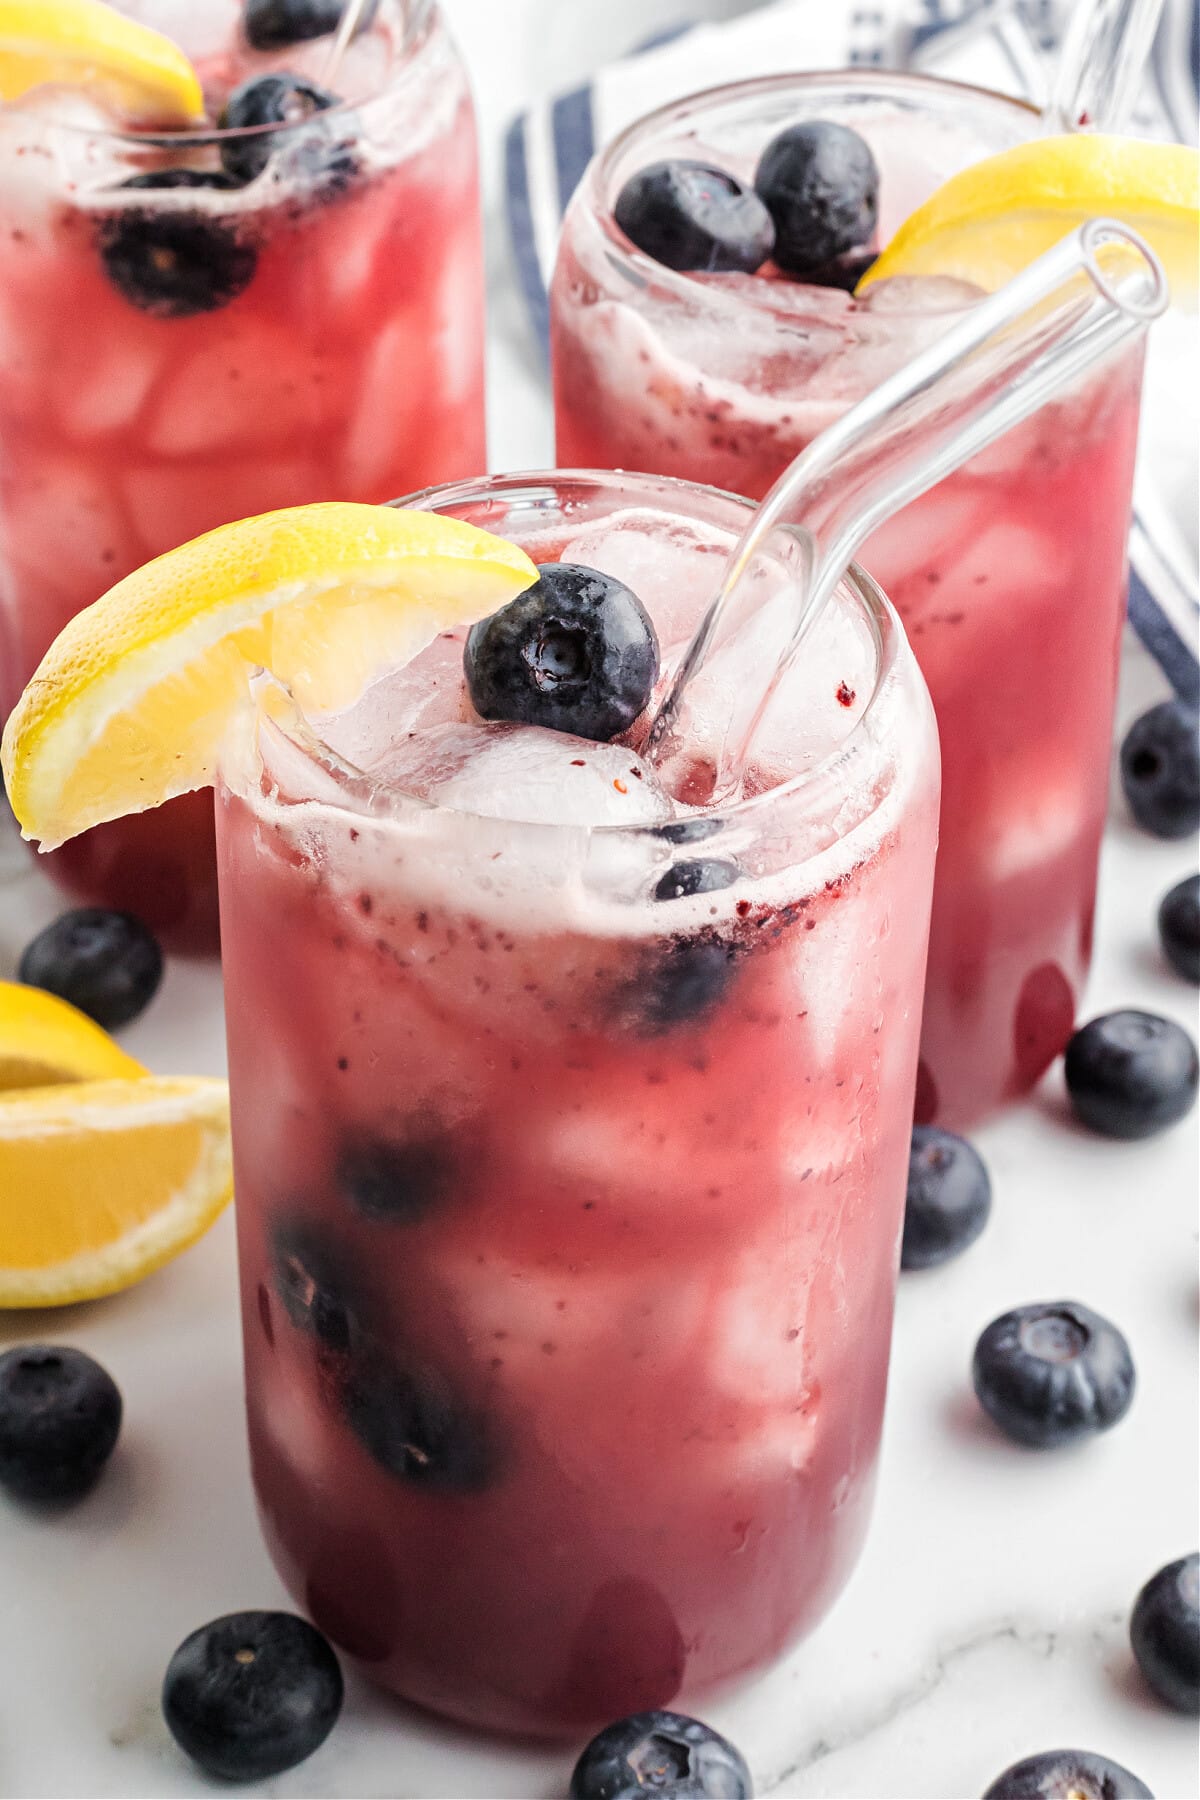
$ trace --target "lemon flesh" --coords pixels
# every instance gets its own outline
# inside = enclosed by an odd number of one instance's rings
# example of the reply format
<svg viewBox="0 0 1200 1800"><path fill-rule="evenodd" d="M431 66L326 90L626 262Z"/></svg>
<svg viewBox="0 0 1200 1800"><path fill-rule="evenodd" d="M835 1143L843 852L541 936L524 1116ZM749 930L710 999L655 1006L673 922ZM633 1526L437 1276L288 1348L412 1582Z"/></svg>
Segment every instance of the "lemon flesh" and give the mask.
<svg viewBox="0 0 1200 1800"><path fill-rule="evenodd" d="M184 126L204 120L204 101L198 77L187 57L168 37L124 15L101 0L0 0L0 100L12 101L45 84L84 88L116 108L123 120L131 124Z"/></svg>
<svg viewBox="0 0 1200 1800"><path fill-rule="evenodd" d="M0 982L0 1096L14 1090L114 1078L134 1079L146 1073L99 1025L67 1002L40 989L20 983Z"/></svg>

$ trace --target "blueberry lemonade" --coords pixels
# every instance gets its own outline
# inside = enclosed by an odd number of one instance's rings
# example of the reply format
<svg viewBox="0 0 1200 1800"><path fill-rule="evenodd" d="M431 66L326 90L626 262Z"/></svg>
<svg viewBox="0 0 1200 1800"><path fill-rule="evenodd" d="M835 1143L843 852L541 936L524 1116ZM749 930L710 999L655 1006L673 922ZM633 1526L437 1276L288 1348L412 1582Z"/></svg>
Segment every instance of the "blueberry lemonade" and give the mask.
<svg viewBox="0 0 1200 1800"><path fill-rule="evenodd" d="M865 1529L881 1422L909 1145L938 800L938 759L930 702L893 612L865 575L846 578L764 725L743 799L722 811L702 804L732 687L762 677L753 642L734 638L698 679L683 749L659 767L645 752L649 716L750 512L744 501L653 477L519 477L421 496L412 509L316 506L224 528L135 574L63 634L8 725L4 764L18 817L43 842L220 772L217 823L251 1460L266 1535L285 1580L316 1623L376 1678L422 1704L490 1728L558 1735L752 1672L818 1619L846 1578ZM788 602L795 573L782 559L759 570ZM123 755L138 743L140 787Z"/></svg>
<svg viewBox="0 0 1200 1800"><path fill-rule="evenodd" d="M433 0L378 0L332 77L325 74L341 5L332 0L0 0L0 355L0 718L64 622L144 561L230 518L321 499L384 500L416 486L465 474L483 462L482 267L474 117L462 69ZM73 843L50 867L87 897L136 910L179 943L211 940L217 916L210 799L198 794L152 820L132 819Z"/></svg>
<svg viewBox="0 0 1200 1800"><path fill-rule="evenodd" d="M1090 136L1033 141L1039 120L1020 103L943 82L867 73L780 78L713 91L641 121L592 165L569 211L552 289L558 460L675 473L758 498L811 439L1009 275L1090 213L1124 217L1148 234L1170 269L1195 290L1195 153ZM886 524L862 554L901 615L935 700L944 757L944 787L918 1102L918 1118L959 1125L1029 1088L1067 1042L1090 955L1098 852L1104 815L1141 375L1141 350L1121 354Z"/></svg>

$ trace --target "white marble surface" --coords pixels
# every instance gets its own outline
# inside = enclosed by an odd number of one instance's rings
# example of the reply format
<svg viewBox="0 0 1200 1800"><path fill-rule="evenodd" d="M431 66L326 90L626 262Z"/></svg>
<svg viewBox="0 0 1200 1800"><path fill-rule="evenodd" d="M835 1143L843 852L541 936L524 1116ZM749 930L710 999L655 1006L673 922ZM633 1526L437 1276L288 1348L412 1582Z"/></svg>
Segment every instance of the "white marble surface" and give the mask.
<svg viewBox="0 0 1200 1800"><path fill-rule="evenodd" d="M1194 1800L1200 1790L1195 1726L1152 1703L1131 1666L1124 1623L1139 1585L1160 1565L1197 1545L1197 1117L1147 1145L1118 1146L1085 1136L1066 1121L1057 1072L1034 1102L979 1135L996 1183L996 1210L986 1237L959 1263L902 1281L878 1507L865 1555L844 1597L812 1640L754 1686L708 1714L748 1755L759 1795L970 1800L1012 1759L1068 1743L1101 1750L1137 1771L1161 1800ZM158 1684L172 1648L194 1625L225 1610L285 1602L256 1530L242 1438L232 1225L227 1217L196 1250L125 1297L56 1314L0 1315L0 1346L41 1336L82 1344L110 1367L126 1395L126 1432L107 1479L79 1510L50 1524L0 1505L0 1796L158 1796L217 1792L176 1753L158 1714ZM1111 1435L1074 1452L1042 1456L1021 1452L986 1429L970 1395L968 1364L975 1335L995 1313L1031 1299L1079 1298L1113 1317L1130 1336L1141 1380L1132 1413ZM564 1795L571 1754L495 1744L416 1716L352 1679L341 1725L314 1759L256 1791L283 1796L395 1796L399 1800L548 1800ZM447 0L479 88L493 206L501 125L539 83L573 79L629 38L683 14L682 0ZM1196 865L1195 846L1161 845L1128 827L1117 800L1106 848L1091 1010L1136 1003L1196 1025L1195 994L1160 964L1152 921L1159 895ZM501 234L493 228L492 466L532 466L550 455L549 411L508 278ZM126 1035L131 1051L162 1071L220 1072L223 1064L219 978L204 965L174 962L155 1005ZM57 909L53 891L11 843L0 846L0 976L10 975L23 942ZM1123 721L1162 695L1158 674L1131 643L1122 686Z"/></svg>

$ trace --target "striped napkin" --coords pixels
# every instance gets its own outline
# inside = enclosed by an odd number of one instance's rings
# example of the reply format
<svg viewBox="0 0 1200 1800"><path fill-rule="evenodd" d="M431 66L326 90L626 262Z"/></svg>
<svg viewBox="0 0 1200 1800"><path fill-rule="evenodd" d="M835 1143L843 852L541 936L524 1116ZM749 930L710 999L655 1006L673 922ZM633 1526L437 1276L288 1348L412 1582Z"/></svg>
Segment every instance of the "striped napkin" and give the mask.
<svg viewBox="0 0 1200 1800"><path fill-rule="evenodd" d="M676 29L597 72L588 84L548 100L514 121L507 135L505 200L517 271L533 331L545 349L548 342L548 287L562 214L594 151L643 113L709 85L787 69L877 66L917 70L996 89L1040 103L1045 100L1063 24L1075 0L778 0L717 23L711 14L728 12L728 1L707 0L708 19ZM1200 704L1200 618L1196 502L1200 432L1200 338L1195 321L1172 316L1151 333L1131 550L1130 622L1179 695ZM1167 0L1131 131L1143 135L1195 143L1200 82L1200 22L1194 0ZM693 0L692 15L704 13L706 0Z"/></svg>

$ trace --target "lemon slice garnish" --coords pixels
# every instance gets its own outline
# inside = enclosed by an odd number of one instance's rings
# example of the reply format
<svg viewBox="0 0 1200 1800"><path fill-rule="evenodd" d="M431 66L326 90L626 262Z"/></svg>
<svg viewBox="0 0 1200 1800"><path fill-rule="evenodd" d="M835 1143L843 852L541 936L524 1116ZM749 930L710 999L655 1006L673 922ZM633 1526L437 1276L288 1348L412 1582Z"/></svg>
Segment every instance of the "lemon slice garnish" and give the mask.
<svg viewBox="0 0 1200 1800"><path fill-rule="evenodd" d="M62 84L87 89L117 108L123 118L132 124L182 126L203 120L204 103L199 80L189 60L172 40L98 0L0 0L0 99L11 101L44 84Z"/></svg>
<svg viewBox="0 0 1200 1800"><path fill-rule="evenodd" d="M60 1083L138 1077L146 1072L97 1023L62 999L37 988L20 983L0 982L0 1093Z"/></svg>
<svg viewBox="0 0 1200 1800"><path fill-rule="evenodd" d="M250 672L266 667L306 706L327 711L353 700L374 674L407 661L439 632L493 611L537 580L537 568L518 547L464 522L423 512L348 503L326 503L274 512L219 528L149 563L71 620L47 653L4 728L2 758L9 800L26 835L51 848L85 829L211 783L233 717L246 705Z"/></svg>
<svg viewBox="0 0 1200 1800"><path fill-rule="evenodd" d="M119 1291L157 1269L197 1239L212 1223L233 1195L226 1084L215 1079L142 1077L21 1090L0 1100L0 1309L68 1304Z"/></svg>
<svg viewBox="0 0 1200 1800"><path fill-rule="evenodd" d="M1195 297L1200 256L1200 157L1189 147L1104 135L1074 134L1029 141L968 167L949 179L904 222L859 284L859 294L880 278L945 274L994 291L1086 219L1103 216L1117 219L1139 231L1162 261L1174 300L1186 302Z"/></svg>

